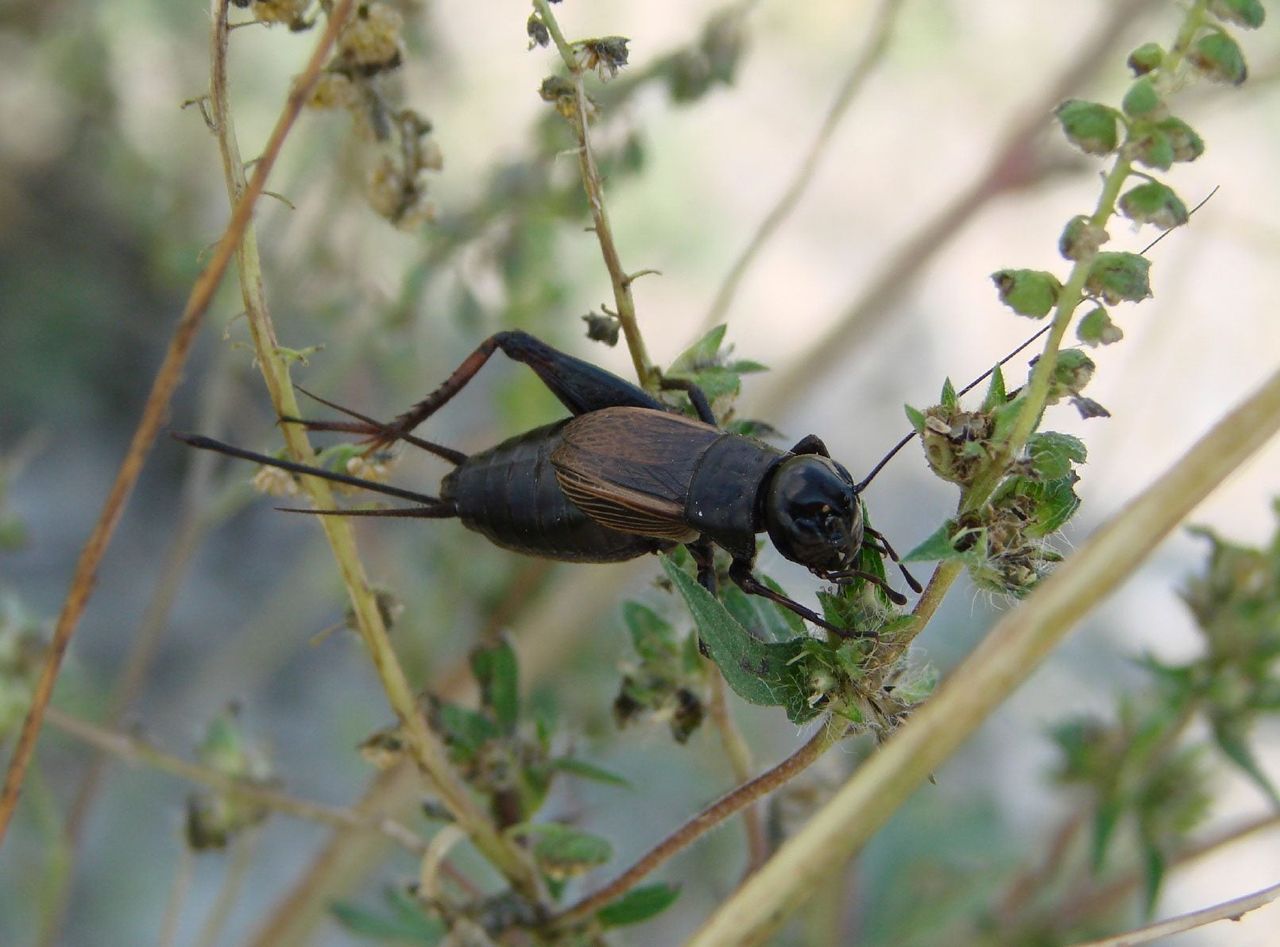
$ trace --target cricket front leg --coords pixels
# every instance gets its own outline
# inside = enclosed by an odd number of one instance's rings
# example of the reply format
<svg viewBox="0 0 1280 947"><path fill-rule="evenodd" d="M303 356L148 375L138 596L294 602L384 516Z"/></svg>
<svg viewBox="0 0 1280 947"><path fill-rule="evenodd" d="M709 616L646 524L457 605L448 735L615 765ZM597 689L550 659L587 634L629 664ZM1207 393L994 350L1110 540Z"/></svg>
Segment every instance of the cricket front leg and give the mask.
<svg viewBox="0 0 1280 947"><path fill-rule="evenodd" d="M775 591L755 577L752 570L753 565L752 561L734 558L729 573L730 578L744 593L764 597L789 610L803 618L843 638L874 637L874 633L864 633L836 627L812 610L782 594Z"/></svg>

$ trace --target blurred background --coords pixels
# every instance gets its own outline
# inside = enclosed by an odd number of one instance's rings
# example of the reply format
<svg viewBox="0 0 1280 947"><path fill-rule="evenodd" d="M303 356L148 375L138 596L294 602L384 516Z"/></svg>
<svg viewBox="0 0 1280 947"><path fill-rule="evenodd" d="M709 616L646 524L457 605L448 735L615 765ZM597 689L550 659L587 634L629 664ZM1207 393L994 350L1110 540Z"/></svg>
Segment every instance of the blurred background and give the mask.
<svg viewBox="0 0 1280 947"><path fill-rule="evenodd" d="M737 414L770 421L788 444L814 431L857 476L908 430L901 406L933 404L945 377L967 383L1035 329L998 304L988 274L1005 266L1064 270L1055 245L1065 219L1094 208L1101 164L1070 149L1053 127L1051 107L1066 96L1117 102L1126 85L1125 56L1142 41L1171 42L1181 7L1160 0L1039 4L921 0L899 3L564 3L556 8L569 37L627 35L631 65L598 93L608 207L625 267L657 270L634 285L649 353L663 366L720 320L737 355L771 367L745 383ZM57 612L188 290L229 214L216 144L195 106L208 84L208 11L198 3L9 2L0 7L0 597L7 627L43 627ZM304 111L256 213L267 294L282 344L308 353L293 376L313 392L386 418L428 393L487 334L517 326L627 375L627 352L587 341L580 317L612 299L562 123L536 92L556 64L553 51L526 48L527 3L403 4L405 60L388 89L432 123L444 168L426 177L429 223L397 229L369 203L365 182L380 153L343 110ZM374 776L353 748L390 714L355 637L316 634L343 621L345 596L316 523L280 514L248 484L253 472L160 439L125 513L64 670L55 702L66 714L113 723L184 757L230 701L294 795L348 806ZM1208 145L1203 158L1166 176L1189 206L1218 190L1193 221L1151 250L1154 300L1115 308L1124 342L1091 352L1099 371L1088 391L1113 417L1083 422L1068 405L1053 409L1047 426L1084 437L1090 452L1067 542L1078 542L1135 496L1276 366L1280 340L1273 299L1280 245L1280 41L1272 24L1242 37L1252 76L1242 89L1199 84L1176 103ZM618 608L627 597L656 602L654 560L615 566L551 566L498 551L454 523L361 523L360 546L371 575L405 606L394 635L415 683L465 695L465 653L486 626L510 631L531 696L550 705L579 755L631 779L639 791L576 783L549 802L549 813L608 831L621 866L733 782L709 726L681 748L659 723L618 730L610 716L620 665L632 658ZM1074 803L1049 780L1056 756L1045 730L1074 713L1113 714L1119 695L1146 682L1131 657L1188 658L1201 643L1177 591L1204 561L1205 542L1175 535L903 810L785 943L966 943L965 920L1040 854ZM155 942L171 906L176 943L200 943L236 855L183 855L185 782L111 758L86 791L93 756L84 743L48 727L0 863L0 944ZM172 424L270 452L280 446L232 279L226 280L172 407ZM272 923L330 835L324 827L276 816L263 828L216 943L244 943ZM317 34L254 26L233 32L230 66L232 109L246 158L262 143ZM556 404L521 368L495 360L432 424L430 437L468 452L558 416ZM674 909L618 943L678 943L734 885L744 856L736 823L679 856L659 876L689 885ZM903 551L929 535L954 508L955 496L909 447L867 493L876 524ZM1156 913L1174 914L1264 887L1280 877L1275 831L1170 875ZM1193 518L1243 544L1264 544L1274 532L1280 445L1273 445L1206 502ZM886 24L887 42L778 225L718 314L712 308L731 268L799 170L850 72ZM1007 604L962 582L919 643L921 657L944 671L962 659ZM413 874L413 859L350 843L336 892L358 902ZM776 710L734 705L760 768L786 756L802 737ZM1217 771L1210 824L1230 825L1268 810L1255 784ZM1274 944L1276 907L1179 944ZM835 785L867 750L856 743L825 758L806 790ZM406 455L395 481L432 493L443 466ZM816 586L766 547L760 564L806 602ZM1263 769L1280 777L1280 732L1272 722L1258 735ZM1110 248L1138 251L1156 234L1115 221ZM357 937L321 915L307 943L354 944ZM47 918L65 917L51 942Z"/></svg>

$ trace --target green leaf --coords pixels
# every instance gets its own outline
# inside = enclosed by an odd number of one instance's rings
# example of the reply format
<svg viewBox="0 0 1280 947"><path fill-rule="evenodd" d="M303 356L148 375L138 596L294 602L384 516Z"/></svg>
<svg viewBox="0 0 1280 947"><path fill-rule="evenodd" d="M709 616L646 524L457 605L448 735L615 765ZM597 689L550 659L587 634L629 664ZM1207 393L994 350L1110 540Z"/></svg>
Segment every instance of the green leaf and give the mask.
<svg viewBox="0 0 1280 947"><path fill-rule="evenodd" d="M694 374L706 367L715 365L727 328L725 323L713 328L675 359L668 370L668 374Z"/></svg>
<svg viewBox="0 0 1280 947"><path fill-rule="evenodd" d="M1157 900L1164 876L1166 863L1164 855L1153 841L1144 840L1143 851L1144 910L1147 920L1153 916Z"/></svg>
<svg viewBox="0 0 1280 947"><path fill-rule="evenodd" d="M1124 215L1139 224L1151 223L1164 231L1185 224L1190 216L1185 205L1172 189L1158 182L1148 182L1131 189L1119 198L1119 208Z"/></svg>
<svg viewBox="0 0 1280 947"><path fill-rule="evenodd" d="M980 410L984 412L993 410L1004 405L1008 399L1005 382L1001 366L997 364L992 370L991 379Z"/></svg>
<svg viewBox="0 0 1280 947"><path fill-rule="evenodd" d="M353 902L333 902L329 908L330 912L339 923L353 934L370 939L398 944L410 944L433 945L438 944L445 933L444 925L419 911L416 918L399 915L390 918Z"/></svg>
<svg viewBox="0 0 1280 947"><path fill-rule="evenodd" d="M1077 337L1082 343L1091 346L1114 344L1123 338L1123 332L1111 319L1106 309L1102 307L1096 307L1084 316L1080 321L1077 327Z"/></svg>
<svg viewBox="0 0 1280 947"><path fill-rule="evenodd" d="M951 380L948 376L944 381L940 396L940 405L947 408L958 408L958 396Z"/></svg>
<svg viewBox="0 0 1280 947"><path fill-rule="evenodd" d="M749 596L734 585L724 589L722 600L729 613L743 626L755 636L764 640L785 641L805 634L802 618L761 596ZM761 580L774 591L785 594L781 586L769 577L762 575Z"/></svg>
<svg viewBox="0 0 1280 947"><path fill-rule="evenodd" d="M503 732L510 733L514 731L519 715L518 665L516 654L508 641L500 639L493 644L480 646L472 650L470 658L472 671L480 687L482 705L490 709Z"/></svg>
<svg viewBox="0 0 1280 947"><path fill-rule="evenodd" d="M1129 56L1127 63L1136 76L1144 75L1158 68L1163 63L1164 51L1158 43L1148 42L1136 48Z"/></svg>
<svg viewBox="0 0 1280 947"><path fill-rule="evenodd" d="M1149 277L1150 261L1137 254L1121 252L1099 252L1092 265L1086 283L1086 288L1091 294L1101 296L1109 305L1124 301L1138 301L1151 296Z"/></svg>
<svg viewBox="0 0 1280 947"><path fill-rule="evenodd" d="M921 434L924 430L926 419L925 413L909 405L904 405L904 409L909 422L917 434Z"/></svg>
<svg viewBox="0 0 1280 947"><path fill-rule="evenodd" d="M922 561L939 561L963 557L952 545L951 534L956 528L955 521L947 520L931 535L902 557L903 563Z"/></svg>
<svg viewBox="0 0 1280 947"><path fill-rule="evenodd" d="M1161 123L1135 120L1130 132L1130 142L1135 160L1146 166L1160 170L1168 170L1177 158L1177 153L1170 135L1161 129Z"/></svg>
<svg viewBox="0 0 1280 947"><path fill-rule="evenodd" d="M732 689L747 702L767 706L783 706L793 723L809 719L817 713L807 702L807 674L798 658L803 654L805 638L779 643L763 642L753 638L707 590L672 563L668 557L660 556L664 569L688 605L702 641Z"/></svg>
<svg viewBox="0 0 1280 947"><path fill-rule="evenodd" d="M1243 726L1239 721L1225 718L1218 718L1211 721L1215 741L1221 751L1268 796L1273 805L1280 809L1280 795L1257 761L1248 743Z"/></svg>
<svg viewBox="0 0 1280 947"><path fill-rule="evenodd" d="M1050 272L1026 269L1004 269L991 275L1002 302L1018 314L1034 318L1043 318L1053 309L1062 288L1060 281Z"/></svg>
<svg viewBox="0 0 1280 947"><path fill-rule="evenodd" d="M739 375L766 372L769 370L768 366L753 360L742 359L738 359L729 363L725 366L726 370Z"/></svg>
<svg viewBox="0 0 1280 947"><path fill-rule="evenodd" d="M451 703L440 705L439 716L442 727L453 748L469 756L478 751L485 743L499 738L501 733L495 724L485 715Z"/></svg>
<svg viewBox="0 0 1280 947"><path fill-rule="evenodd" d="M1079 508L1080 500L1074 489L1074 477L1065 477L1040 484L1034 484L1029 487L1029 491L1037 500L1036 508L1033 521L1026 526L1027 536L1038 537L1048 536L1060 530Z"/></svg>
<svg viewBox="0 0 1280 947"><path fill-rule="evenodd" d="M1162 100L1154 84L1150 78L1144 77L1134 83L1126 93L1122 101L1122 108L1125 113L1133 117L1146 117L1158 110L1162 105Z"/></svg>
<svg viewBox="0 0 1280 947"><path fill-rule="evenodd" d="M561 880L581 874L610 860L613 854L611 843L605 838L558 823L537 823L523 826L521 830L523 834L533 837L532 853L540 868L553 879Z"/></svg>
<svg viewBox="0 0 1280 947"><path fill-rule="evenodd" d="M620 775L581 760L569 757L562 757L551 760L550 764L552 768L570 775L600 783L617 786L623 788L632 788L630 782Z"/></svg>
<svg viewBox="0 0 1280 947"><path fill-rule="evenodd" d="M662 912L672 905L680 894L680 887L663 883L656 883L635 888L597 912L596 919L606 928L636 924L646 921Z"/></svg>
<svg viewBox="0 0 1280 947"><path fill-rule="evenodd" d="M1080 100L1068 100L1060 105L1056 111L1056 115L1069 141L1086 153L1096 155L1105 155L1114 151L1118 144L1117 114L1112 108L1101 104Z"/></svg>
<svg viewBox="0 0 1280 947"><path fill-rule="evenodd" d="M1175 117L1168 117L1157 123L1155 127L1168 141L1172 154L1173 160L1181 162L1192 162L1203 153L1205 147L1202 138L1185 122Z"/></svg>
<svg viewBox="0 0 1280 947"><path fill-rule="evenodd" d="M1095 874L1101 870L1104 864L1107 851L1115 829L1123 812L1123 805L1114 799L1105 799L1100 804L1094 816L1091 840L1091 862Z"/></svg>
<svg viewBox="0 0 1280 947"><path fill-rule="evenodd" d="M1041 432L1032 436L1028 441L1028 450L1036 473L1046 480L1055 480L1069 476L1074 466L1085 462L1088 453L1084 444L1080 439L1073 436L1056 432Z"/></svg>
<svg viewBox="0 0 1280 947"><path fill-rule="evenodd" d="M1265 20L1265 9L1259 0L1210 0L1209 9L1216 16L1225 21L1238 25L1247 29L1255 29L1260 27Z"/></svg>
<svg viewBox="0 0 1280 947"><path fill-rule="evenodd" d="M631 636L633 646L638 655L646 662L660 662L674 658L679 649L674 630L670 624L649 607L633 601L626 601L623 606L623 617Z"/></svg>
<svg viewBox="0 0 1280 947"><path fill-rule="evenodd" d="M1187 54L1187 59L1207 78L1212 81L1237 85L1243 84L1247 77L1247 67L1240 47L1230 36L1220 32L1211 32L1197 40Z"/></svg>

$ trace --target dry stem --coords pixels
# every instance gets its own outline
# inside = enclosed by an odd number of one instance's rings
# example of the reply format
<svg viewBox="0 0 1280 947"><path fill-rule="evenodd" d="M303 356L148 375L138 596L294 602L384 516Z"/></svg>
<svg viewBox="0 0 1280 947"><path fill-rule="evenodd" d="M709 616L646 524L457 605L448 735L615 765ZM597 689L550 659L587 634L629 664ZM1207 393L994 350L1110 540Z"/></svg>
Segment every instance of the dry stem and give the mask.
<svg viewBox="0 0 1280 947"><path fill-rule="evenodd" d="M339 0L335 9L343 16L333 18L320 36L305 69L294 86L250 179L238 196L227 228L212 252L209 263L196 280L154 380L137 427L93 529L77 561L70 588L58 618L50 646L0 792L0 840L2 844L15 809L43 719L63 659L92 592L98 568L151 447L161 427L201 321L250 220L251 213L284 142L327 57L340 23L352 6L352 0Z"/></svg>
<svg viewBox="0 0 1280 947"><path fill-rule="evenodd" d="M396 656L357 551L350 523L341 517L326 516L318 518L331 547L355 614L356 622L392 707L401 722L409 753L451 813L489 860L509 879L516 890L536 904L541 898L541 883L525 853L493 824L451 765L443 739L428 726ZM256 355L278 417L296 417L300 414L290 379L288 359L281 353L267 306L253 228L246 226L237 257L242 293ZM227 99L226 57L228 33L226 0L213 0L211 110L230 194L233 199L244 185L244 166L239 154ZM314 462L314 455L301 425L285 424L282 430L292 455L302 462ZM304 486L319 510L335 509L328 482L306 476ZM343 0L330 11L328 27L332 31L344 21L353 3Z"/></svg>

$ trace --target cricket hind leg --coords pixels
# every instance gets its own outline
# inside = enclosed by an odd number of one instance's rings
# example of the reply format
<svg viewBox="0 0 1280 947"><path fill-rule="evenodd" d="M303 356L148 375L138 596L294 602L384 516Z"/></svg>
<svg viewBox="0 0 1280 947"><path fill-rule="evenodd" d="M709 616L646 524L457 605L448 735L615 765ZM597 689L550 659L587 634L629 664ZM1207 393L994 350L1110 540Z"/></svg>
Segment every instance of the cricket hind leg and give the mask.
<svg viewBox="0 0 1280 947"><path fill-rule="evenodd" d="M437 389L386 426L400 438L427 419L459 393L494 353L500 349L509 359L528 365L564 406L575 416L613 406L626 406L665 410L662 404L639 387L597 366L558 350L522 330L498 332L484 340Z"/></svg>
<svg viewBox="0 0 1280 947"><path fill-rule="evenodd" d="M280 419L282 423L294 423L302 425L309 431L342 432L360 435L372 442L367 454L396 440L402 440L442 458L457 466L469 459L465 453L400 431L392 424L384 423L321 397L296 384L297 389L310 398L356 420L352 421L331 421L284 417Z"/></svg>

